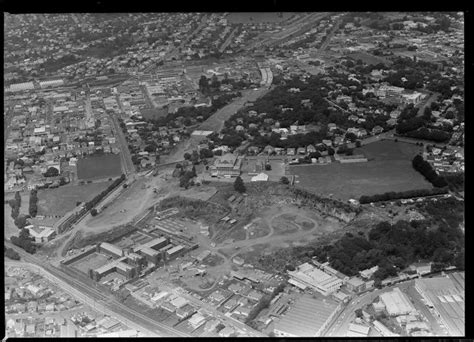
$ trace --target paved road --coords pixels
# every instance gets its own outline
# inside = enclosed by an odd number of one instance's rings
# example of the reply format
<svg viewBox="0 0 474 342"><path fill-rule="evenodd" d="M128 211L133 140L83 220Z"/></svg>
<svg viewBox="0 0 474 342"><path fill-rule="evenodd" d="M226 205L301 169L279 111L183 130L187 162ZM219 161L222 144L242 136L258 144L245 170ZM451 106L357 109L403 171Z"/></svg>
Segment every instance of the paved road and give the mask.
<svg viewBox="0 0 474 342"><path fill-rule="evenodd" d="M338 19L331 31L326 37L324 41L318 51L318 53L322 53L326 49L335 33L339 27L342 21L342 19Z"/></svg>
<svg viewBox="0 0 474 342"><path fill-rule="evenodd" d="M111 114L113 115L109 115L110 119L112 120L118 141L120 143L121 153L120 151L122 168L124 174L127 175L134 174L136 170L131 158L131 156L125 136L119 124L118 119L115 115Z"/></svg>
<svg viewBox="0 0 474 342"><path fill-rule="evenodd" d="M5 240L5 245L14 249L19 253L23 261L33 264L40 267L44 270L43 274L51 280L55 282L71 292L76 296L87 304L97 307L98 306L105 312L122 320L127 324L131 326L139 326L139 330L149 334L150 336L165 337L163 336L176 337L188 337L189 335L177 330L162 323L154 320L149 317L129 308L116 300L111 295L110 297L98 290L76 279L57 268L27 253L16 246Z"/></svg>
<svg viewBox="0 0 474 342"><path fill-rule="evenodd" d="M230 34L226 40L221 46L219 49L220 52L222 53L227 47L231 42L231 41L235 34L238 29L238 27L236 27Z"/></svg>

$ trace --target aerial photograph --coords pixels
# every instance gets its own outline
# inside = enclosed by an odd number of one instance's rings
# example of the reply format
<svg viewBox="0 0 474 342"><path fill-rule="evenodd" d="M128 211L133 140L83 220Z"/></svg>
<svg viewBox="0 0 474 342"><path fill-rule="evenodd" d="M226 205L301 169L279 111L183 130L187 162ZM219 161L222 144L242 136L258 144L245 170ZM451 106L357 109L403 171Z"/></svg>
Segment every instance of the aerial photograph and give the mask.
<svg viewBox="0 0 474 342"><path fill-rule="evenodd" d="M465 292L464 124L465 12L250 12L22 13L4 12L4 232L5 338L144 337L217 338L236 337L304 337L353 338L466 337Z"/></svg>

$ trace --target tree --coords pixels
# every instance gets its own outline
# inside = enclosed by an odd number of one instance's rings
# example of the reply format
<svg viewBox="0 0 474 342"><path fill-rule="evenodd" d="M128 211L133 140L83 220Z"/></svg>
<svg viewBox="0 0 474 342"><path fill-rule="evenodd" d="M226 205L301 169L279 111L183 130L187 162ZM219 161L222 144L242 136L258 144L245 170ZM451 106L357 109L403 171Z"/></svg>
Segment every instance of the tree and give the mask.
<svg viewBox="0 0 474 342"><path fill-rule="evenodd" d="M357 148L361 147L361 141L359 140L357 140L355 144L355 145Z"/></svg>
<svg viewBox="0 0 474 342"><path fill-rule="evenodd" d="M59 171L55 168L53 167L49 167L45 173L44 174L45 177L57 177L59 175Z"/></svg>
<svg viewBox="0 0 474 342"><path fill-rule="evenodd" d="M242 193L246 192L246 189L243 181L241 177L239 175L234 182L234 188L236 192Z"/></svg>
<svg viewBox="0 0 474 342"><path fill-rule="evenodd" d="M202 91L208 90L209 86L209 81L206 76L202 75L200 79L199 80L199 89Z"/></svg>
<svg viewBox="0 0 474 342"><path fill-rule="evenodd" d="M94 207L91 211L91 215L94 216L96 216L98 213L97 209L95 208Z"/></svg>
<svg viewBox="0 0 474 342"><path fill-rule="evenodd" d="M183 157L184 157L185 160L190 160L191 156L191 154L187 152L186 152Z"/></svg>
<svg viewBox="0 0 474 342"><path fill-rule="evenodd" d="M286 184L286 185L290 183L287 177L284 176L280 178L280 183L285 184Z"/></svg>

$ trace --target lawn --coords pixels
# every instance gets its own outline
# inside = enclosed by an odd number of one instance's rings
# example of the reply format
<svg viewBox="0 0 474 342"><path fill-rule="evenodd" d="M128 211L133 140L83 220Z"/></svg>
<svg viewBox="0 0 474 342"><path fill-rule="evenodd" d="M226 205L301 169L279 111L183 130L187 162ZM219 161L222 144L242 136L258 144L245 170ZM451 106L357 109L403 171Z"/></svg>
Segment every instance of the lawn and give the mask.
<svg viewBox="0 0 474 342"><path fill-rule="evenodd" d="M352 58L356 61L359 59L363 61L365 63L371 65L375 65L381 63L385 65L391 65L392 63L391 61L387 60L387 59L363 52L356 52L349 54L348 57Z"/></svg>
<svg viewBox="0 0 474 342"><path fill-rule="evenodd" d="M95 196L108 187L112 183L109 181L104 182L79 185L68 185L52 189L42 189L38 191L38 214L48 216L54 215L55 216L62 216L76 207L76 202L83 202L91 200Z"/></svg>
<svg viewBox="0 0 474 342"><path fill-rule="evenodd" d="M122 172L121 167L121 162L120 155L116 154L103 154L105 155L89 157L79 159L77 163L77 174L79 179L84 180L89 180L120 176Z"/></svg>
<svg viewBox="0 0 474 342"><path fill-rule="evenodd" d="M286 12L282 12L280 17L278 12L247 12L243 13L232 13L227 16L227 20L231 23L243 23L241 24L255 23L280 22L286 20L294 15L294 13Z"/></svg>
<svg viewBox="0 0 474 342"><path fill-rule="evenodd" d="M367 145L359 149L354 153L363 153L369 158L369 162L348 164L333 163L328 165L318 165L296 166L290 167L290 172L298 176L295 185L324 196L332 195L335 199L346 200L352 198L357 199L364 195L371 195L394 191L403 191L426 188L432 188L431 184L421 175L412 168L411 161L419 148L415 145L390 141L382 141Z"/></svg>

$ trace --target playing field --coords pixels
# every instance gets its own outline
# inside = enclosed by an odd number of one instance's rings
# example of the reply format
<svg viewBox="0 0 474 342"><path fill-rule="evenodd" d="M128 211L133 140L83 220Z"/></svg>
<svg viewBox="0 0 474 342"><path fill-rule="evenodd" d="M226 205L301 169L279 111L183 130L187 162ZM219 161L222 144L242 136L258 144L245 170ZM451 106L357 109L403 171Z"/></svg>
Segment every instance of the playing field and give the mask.
<svg viewBox="0 0 474 342"><path fill-rule="evenodd" d="M88 201L107 188L111 184L110 180L105 182L95 183L80 185L64 186L53 189L44 189L38 190L38 214L48 216L52 215L55 216L62 216L76 207L76 203ZM28 206L27 202L25 205Z"/></svg>
<svg viewBox="0 0 474 342"><path fill-rule="evenodd" d="M425 180L423 176L414 170L411 164L412 159L419 149L416 145L390 141L382 141L367 145L355 151L355 153L363 153L369 158L369 162L346 164L334 163L327 165L292 166L289 171L297 176L295 185L323 196L328 196L332 194L333 197L341 200L356 199L363 195L373 195L393 191L397 192L416 189L431 188L431 184Z"/></svg>
<svg viewBox="0 0 474 342"><path fill-rule="evenodd" d="M120 155L116 154L104 154L106 155L88 157L79 159L77 163L77 170L78 178L82 180L87 180L100 179L110 177L116 177L121 175L121 162Z"/></svg>
<svg viewBox="0 0 474 342"><path fill-rule="evenodd" d="M107 263L109 258L105 255L97 253L93 253L85 257L80 259L72 264L70 265L82 272L87 274L89 269L96 269L106 264Z"/></svg>

